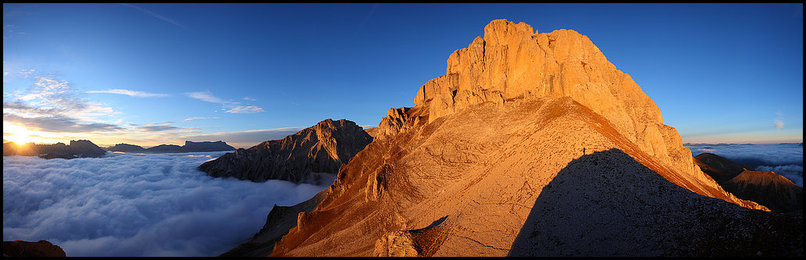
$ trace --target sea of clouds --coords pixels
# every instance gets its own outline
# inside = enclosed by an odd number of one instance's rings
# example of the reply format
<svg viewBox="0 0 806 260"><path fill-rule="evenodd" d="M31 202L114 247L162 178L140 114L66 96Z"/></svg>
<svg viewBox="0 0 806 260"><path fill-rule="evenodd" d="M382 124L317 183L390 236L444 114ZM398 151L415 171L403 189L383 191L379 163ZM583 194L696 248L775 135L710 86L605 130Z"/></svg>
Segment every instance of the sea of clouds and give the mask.
<svg viewBox="0 0 806 260"><path fill-rule="evenodd" d="M48 160L30 156L3 156L3 240L49 241L63 248L68 256L216 256L246 241L262 227L273 204L288 206L307 200L330 184L320 186L275 180L259 183L228 178L211 178L195 168L203 162L221 156L225 152L156 154L135 154L109 153L103 158L52 159Z"/></svg>
<svg viewBox="0 0 806 260"><path fill-rule="evenodd" d="M684 145L692 151L692 155L695 156L706 152L715 154L729 159L736 162L754 167L756 171L771 171L786 177L797 185L803 187L803 148L802 144L796 144L788 143L786 144L689 144Z"/></svg>

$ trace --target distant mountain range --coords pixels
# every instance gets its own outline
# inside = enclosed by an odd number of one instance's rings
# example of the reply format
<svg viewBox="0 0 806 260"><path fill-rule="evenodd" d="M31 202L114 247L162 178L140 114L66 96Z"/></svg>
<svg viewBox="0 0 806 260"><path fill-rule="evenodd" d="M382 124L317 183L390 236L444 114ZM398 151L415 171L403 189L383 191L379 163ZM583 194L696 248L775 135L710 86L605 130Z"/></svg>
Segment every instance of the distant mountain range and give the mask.
<svg viewBox="0 0 806 260"><path fill-rule="evenodd" d="M123 143L112 146L113 147L102 148L88 140L71 140L69 145L63 143L49 144L43 144L27 143L22 145L12 142L3 142L3 156L15 155L28 156L38 156L46 159L61 158L66 159L88 157L101 157L105 155L107 151L114 152L158 153L206 152L235 150L235 148L222 141L208 142L198 142L186 141L183 146L164 144L145 149L141 146Z"/></svg>
<svg viewBox="0 0 806 260"><path fill-rule="evenodd" d="M13 142L5 142L3 145L3 155L6 156L12 155L33 156L38 156L47 159L59 158L68 159L86 157L101 157L107 152L88 140L71 140L69 146L63 143L49 144L40 144L28 143L20 145Z"/></svg>
<svg viewBox="0 0 806 260"><path fill-rule="evenodd" d="M235 148L222 141L208 142L198 142L186 141L183 146L176 145L164 144L148 148L143 148L141 146L123 143L106 148L107 151L114 152L125 152L148 153L172 153L195 152L201 152L224 151L236 150Z"/></svg>

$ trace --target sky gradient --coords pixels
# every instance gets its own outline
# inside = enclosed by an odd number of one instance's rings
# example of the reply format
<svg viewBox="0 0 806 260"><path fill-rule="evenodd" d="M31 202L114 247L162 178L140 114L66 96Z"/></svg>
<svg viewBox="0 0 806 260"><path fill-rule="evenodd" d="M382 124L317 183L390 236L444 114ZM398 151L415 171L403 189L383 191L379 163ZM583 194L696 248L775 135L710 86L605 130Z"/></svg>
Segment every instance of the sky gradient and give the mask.
<svg viewBox="0 0 806 260"><path fill-rule="evenodd" d="M185 141L224 141L244 149L268 139L277 139L328 118L351 120L362 126L376 126L390 107L412 106L417 89L428 80L445 74L447 57L456 49L467 47L491 20L500 18L529 24L540 33L569 28L587 36L618 69L630 75L648 96L659 106L666 124L676 128L686 143L758 143L803 142L803 4L3 4L3 97L4 139L14 140L19 132L26 132L30 140L49 142L88 139L102 146L123 142L149 146L165 143L181 144Z"/></svg>

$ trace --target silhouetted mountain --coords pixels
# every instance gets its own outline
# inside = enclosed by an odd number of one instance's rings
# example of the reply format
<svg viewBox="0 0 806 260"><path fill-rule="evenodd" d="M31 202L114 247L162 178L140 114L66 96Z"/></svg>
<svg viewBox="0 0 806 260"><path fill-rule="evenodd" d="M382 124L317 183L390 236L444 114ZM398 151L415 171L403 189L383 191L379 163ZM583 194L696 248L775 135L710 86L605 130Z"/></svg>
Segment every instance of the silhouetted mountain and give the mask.
<svg viewBox="0 0 806 260"><path fill-rule="evenodd" d="M3 257L65 257L66 255L63 249L45 240L41 240L37 242L31 242L19 240L14 241L3 241L2 250Z"/></svg>
<svg viewBox="0 0 806 260"><path fill-rule="evenodd" d="M146 149L140 146L131 144L121 143L122 144L117 144L111 147L106 148L107 151L114 152L140 152L138 153L146 152Z"/></svg>
<svg viewBox="0 0 806 260"><path fill-rule="evenodd" d="M88 140L79 140L77 141L71 140L69 146L63 143L49 144L38 144L30 143L19 145L13 142L3 143L3 156L12 155L37 156L47 159L59 158L68 159L83 157L101 157L107 152Z"/></svg>
<svg viewBox="0 0 806 260"><path fill-rule="evenodd" d="M222 141L206 142L198 142L186 141L183 146L164 144L152 147L146 149L140 146L123 143L107 148L108 151L117 152L127 152L150 153L172 153L195 152L229 151L236 149Z"/></svg>

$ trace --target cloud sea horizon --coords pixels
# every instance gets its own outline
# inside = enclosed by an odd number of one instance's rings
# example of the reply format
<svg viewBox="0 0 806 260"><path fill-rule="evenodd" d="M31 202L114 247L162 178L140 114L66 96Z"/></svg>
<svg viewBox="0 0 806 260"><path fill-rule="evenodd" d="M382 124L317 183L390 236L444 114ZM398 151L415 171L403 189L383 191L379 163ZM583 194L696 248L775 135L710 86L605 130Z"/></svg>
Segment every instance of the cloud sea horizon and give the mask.
<svg viewBox="0 0 806 260"><path fill-rule="evenodd" d="M263 226L273 205L290 206L306 200L327 187L276 180L259 183L228 178L211 178L195 168L203 162L218 157L227 152L209 152L205 153L149 154L108 153L102 158L53 159L47 160L32 156L3 156L3 240L49 241L63 248L68 256L216 256L244 242Z"/></svg>
<svg viewBox="0 0 806 260"><path fill-rule="evenodd" d="M32 156L3 156L3 240L49 241L63 248L69 256L216 256L244 242L263 226L272 205L290 206L308 199L330 185L295 184L287 181L272 180L262 183L226 178L211 178L195 168L203 162L219 157L227 152L199 152L162 154L110 153L101 158L53 159L47 160ZM685 144L695 156L707 151L744 164L750 165L761 171L774 171L803 187L803 149L801 144Z"/></svg>

